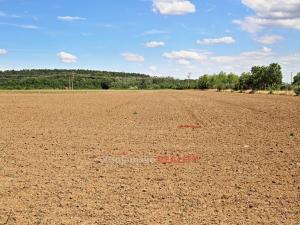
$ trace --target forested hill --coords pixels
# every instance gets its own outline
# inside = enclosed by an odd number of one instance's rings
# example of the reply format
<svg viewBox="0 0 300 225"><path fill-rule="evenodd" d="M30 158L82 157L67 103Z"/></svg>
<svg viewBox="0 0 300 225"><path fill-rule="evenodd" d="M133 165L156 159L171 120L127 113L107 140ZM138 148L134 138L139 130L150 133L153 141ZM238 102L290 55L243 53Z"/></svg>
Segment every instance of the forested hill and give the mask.
<svg viewBox="0 0 300 225"><path fill-rule="evenodd" d="M150 76L148 75L136 73L116 72L105 71L87 70L76 70L54 69L53 70L47 69L33 69L31 70L14 70L0 71L0 74L1 78L6 77L10 78L14 76L21 77L19 78L26 77L37 77L58 76L65 76L72 73L79 76L83 76L114 77L140 77L145 78Z"/></svg>
<svg viewBox="0 0 300 225"><path fill-rule="evenodd" d="M18 71L14 70L4 71L0 71L0 89L68 89L73 87L75 89L164 89L168 88L175 89L183 89L188 87L187 85L195 84L196 81L187 82L182 80L175 79L171 77L151 77L148 75L136 73L102 71L86 70L64 70L54 69L52 70L44 69L38 70L22 70Z"/></svg>

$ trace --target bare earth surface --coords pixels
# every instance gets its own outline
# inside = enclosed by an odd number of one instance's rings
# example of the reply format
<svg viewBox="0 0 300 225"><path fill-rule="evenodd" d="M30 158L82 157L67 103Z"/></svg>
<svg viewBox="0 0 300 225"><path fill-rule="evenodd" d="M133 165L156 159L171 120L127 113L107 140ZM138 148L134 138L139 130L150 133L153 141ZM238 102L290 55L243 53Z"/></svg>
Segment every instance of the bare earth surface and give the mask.
<svg viewBox="0 0 300 225"><path fill-rule="evenodd" d="M92 92L24 93L4 92L0 93L0 224L40 225L147 224L288 224L296 225L300 223L300 97L190 91L116 91L114 92ZM180 163L124 164L108 163L101 160L103 156L117 156L125 155L135 157L179 156L196 155L200 157L197 163Z"/></svg>

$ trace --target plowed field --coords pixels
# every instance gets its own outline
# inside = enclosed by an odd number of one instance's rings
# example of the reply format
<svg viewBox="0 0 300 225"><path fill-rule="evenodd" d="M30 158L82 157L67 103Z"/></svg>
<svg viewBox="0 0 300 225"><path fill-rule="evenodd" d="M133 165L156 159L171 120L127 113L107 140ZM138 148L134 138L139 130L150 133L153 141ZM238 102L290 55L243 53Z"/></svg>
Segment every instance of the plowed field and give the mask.
<svg viewBox="0 0 300 225"><path fill-rule="evenodd" d="M112 91L110 92L71 92L36 93L0 92L0 224L40 225L147 224L295 224L300 224L300 98L288 96L258 95L192 91ZM149 162L134 162L130 160L148 158Z"/></svg>

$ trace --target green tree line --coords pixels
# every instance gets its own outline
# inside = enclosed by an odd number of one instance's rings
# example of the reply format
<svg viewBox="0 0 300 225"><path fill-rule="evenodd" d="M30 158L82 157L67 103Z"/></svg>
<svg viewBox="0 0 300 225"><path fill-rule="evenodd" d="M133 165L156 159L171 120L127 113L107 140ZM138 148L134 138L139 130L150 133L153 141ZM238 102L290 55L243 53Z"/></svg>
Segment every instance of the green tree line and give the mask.
<svg viewBox="0 0 300 225"><path fill-rule="evenodd" d="M204 75L199 78L197 86L200 89L215 89L222 90L226 89L241 90L241 91L248 90L256 91L257 90L270 90L271 93L274 90L289 90L293 89L298 96L300 93L300 72L294 77L294 81L292 85L287 84L283 83L282 79L283 77L281 67L278 63L273 63L268 66L256 66L252 67L251 71L243 73L239 76L232 73L228 74L221 72L218 74L208 75Z"/></svg>
<svg viewBox="0 0 300 225"><path fill-rule="evenodd" d="M176 79L172 77L152 77L148 75L136 73L115 72L107 71L81 70L66 70L56 69L50 70L46 69L34 70L22 70L18 71L14 70L0 71L0 89L50 89L69 89L72 82L74 89L214 89L221 90L228 89L245 91L243 90L276 90L283 89L294 90L296 94L300 95L300 72L295 76L293 84L289 85L282 82L282 74L281 65L274 63L267 66L256 66L252 67L251 71L243 73L239 76L235 74L222 72L210 75L206 74L197 79Z"/></svg>

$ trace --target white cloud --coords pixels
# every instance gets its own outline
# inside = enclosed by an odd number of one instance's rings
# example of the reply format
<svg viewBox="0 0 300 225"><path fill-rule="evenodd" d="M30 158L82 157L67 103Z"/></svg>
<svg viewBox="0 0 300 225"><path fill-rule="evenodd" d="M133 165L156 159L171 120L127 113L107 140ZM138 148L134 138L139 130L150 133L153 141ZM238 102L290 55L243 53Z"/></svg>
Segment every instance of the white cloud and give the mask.
<svg viewBox="0 0 300 225"><path fill-rule="evenodd" d="M173 60L176 64L181 65L191 65L193 61L196 62L202 62L208 58L208 53L204 52L205 53L200 53L196 51L192 50L180 50L182 51L177 51L167 52L163 54L163 57Z"/></svg>
<svg viewBox="0 0 300 225"><path fill-rule="evenodd" d="M275 27L280 27L289 28L293 29L300 30L300 18L288 19L272 19L268 18L252 17L247 17L243 20L234 20L233 23L240 25L241 29L246 31L250 33L256 33L262 30L266 27L270 26Z"/></svg>
<svg viewBox="0 0 300 225"><path fill-rule="evenodd" d="M300 53L296 53L294 54L283 56L282 55L279 59L280 63L284 66L288 66L289 72L294 71L298 72L298 68L300 67ZM292 67L297 68L297 70L293 69L295 70L291 69L294 68Z"/></svg>
<svg viewBox="0 0 300 225"><path fill-rule="evenodd" d="M259 21L259 18L251 17L246 17L242 20L233 20L233 24L234 23L240 26L242 30L246 31L250 33L255 33L262 30L263 28Z"/></svg>
<svg viewBox="0 0 300 225"><path fill-rule="evenodd" d="M153 66L149 66L149 70L153 72L156 72L157 71L157 67L152 65Z"/></svg>
<svg viewBox="0 0 300 225"><path fill-rule="evenodd" d="M232 56L216 56L209 58L213 61L215 61L219 63L227 63L227 64L229 63L233 63L236 59L236 57Z"/></svg>
<svg viewBox="0 0 300 225"><path fill-rule="evenodd" d="M242 58L243 57L247 57L253 59L259 59L270 55L271 53L272 55L272 49L265 47L264 46L261 50L257 51L253 51L245 52L241 53Z"/></svg>
<svg viewBox="0 0 300 225"><path fill-rule="evenodd" d="M121 55L126 61L135 62L144 62L145 60L143 56L133 53L122 53Z"/></svg>
<svg viewBox="0 0 300 225"><path fill-rule="evenodd" d="M153 0L153 11L155 12L159 12L160 14L167 15L182 15L190 13L194 13L196 10L196 6L189 0Z"/></svg>
<svg viewBox="0 0 300 225"><path fill-rule="evenodd" d="M152 41L147 43L144 45L148 48L156 48L160 47L165 46L165 43L164 42Z"/></svg>
<svg viewBox="0 0 300 225"><path fill-rule="evenodd" d="M195 50L188 51L184 51L165 53L164 57L171 59L174 64L160 68L160 73L162 74L171 75L182 78L185 78L184 74L191 72L196 77L205 74L211 74L216 73L222 70L228 73L233 72L237 74L244 72L250 71L253 66L258 65L268 65L271 63L277 62L281 64L283 71L284 81L289 81L291 71L297 72L300 67L300 51L293 54L284 55L282 54L278 54L270 48L266 47L261 47L263 48L250 51L243 51L237 54L227 55L222 55L214 54L210 52L196 52L196 54L192 54L182 53L183 52L190 52ZM206 59L204 60L194 60L198 58L197 53L205 55Z"/></svg>
<svg viewBox="0 0 300 225"><path fill-rule="evenodd" d="M300 0L271 0L273 1L265 0L242 0L242 3L251 9L255 12L255 16L250 16L246 17L242 20L234 20L233 22L241 26L242 29L247 31L251 33L255 33L269 26L277 27L281 27L300 30Z"/></svg>
<svg viewBox="0 0 300 225"><path fill-rule="evenodd" d="M286 19L291 18L300 17L300 1L296 0L271 0L273 1L265 0L242 0L242 3L256 12L259 17L277 19L275 18L282 19Z"/></svg>
<svg viewBox="0 0 300 225"><path fill-rule="evenodd" d="M266 45L270 45L280 41L283 40L283 37L276 35L265 35L267 36L262 36L254 39L256 40L256 41L262 44Z"/></svg>
<svg viewBox="0 0 300 225"><path fill-rule="evenodd" d="M0 49L0 55L6 55L8 52L6 49Z"/></svg>
<svg viewBox="0 0 300 225"><path fill-rule="evenodd" d="M86 20L86 18L75 16L76 17L72 16L58 16L57 19L62 21L69 22L77 21L82 20Z"/></svg>
<svg viewBox="0 0 300 225"><path fill-rule="evenodd" d="M60 59L62 62L67 63L76 63L78 58L76 56L66 52L61 52L56 55L60 58Z"/></svg>
<svg viewBox="0 0 300 225"><path fill-rule="evenodd" d="M252 51L242 52L240 54L236 55L220 55L212 56L208 59L204 65L205 66L211 69L213 68L215 70L212 72L217 72L222 70L228 72L232 72L239 73L249 71L255 65L267 65L274 62L278 62L279 58L276 54L272 52L272 49L265 47L261 49Z"/></svg>
<svg viewBox="0 0 300 225"><path fill-rule="evenodd" d="M207 39L199 40L196 42L199 44L208 45L225 44L231 44L235 43L235 39L233 37L228 36L224 37L211 39Z"/></svg>
<svg viewBox="0 0 300 225"><path fill-rule="evenodd" d="M254 51L243 52L238 55L224 56L213 56L209 58L203 66L204 71L207 67L212 72L217 72L221 70L228 72L232 72L239 73L247 71L250 71L251 67L255 65L267 65L271 63L278 62L282 66L284 77L284 81L289 81L290 73L292 71L297 71L300 66L300 53L296 53L287 55L279 55L273 52L271 48L263 47L262 49Z"/></svg>
<svg viewBox="0 0 300 225"><path fill-rule="evenodd" d="M178 59L180 60L176 60L176 63L180 65L190 65L191 63L191 61L184 59Z"/></svg>
<svg viewBox="0 0 300 225"><path fill-rule="evenodd" d="M163 54L163 57L174 60L176 60L177 63L182 64L190 64L187 62L191 60L195 61L199 61L199 62L204 60L207 59L207 54L203 53L195 52L197 51L191 51L184 50L180 51L177 51L167 52Z"/></svg>
<svg viewBox="0 0 300 225"><path fill-rule="evenodd" d="M212 56L210 59L210 60L215 61L219 63L239 63L247 61L257 61L262 60L267 57L272 55L272 49L265 47L262 48L262 49L254 51L249 51L240 53L240 55L234 56Z"/></svg>

